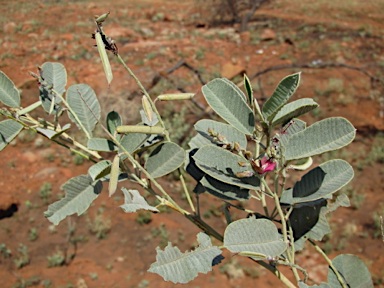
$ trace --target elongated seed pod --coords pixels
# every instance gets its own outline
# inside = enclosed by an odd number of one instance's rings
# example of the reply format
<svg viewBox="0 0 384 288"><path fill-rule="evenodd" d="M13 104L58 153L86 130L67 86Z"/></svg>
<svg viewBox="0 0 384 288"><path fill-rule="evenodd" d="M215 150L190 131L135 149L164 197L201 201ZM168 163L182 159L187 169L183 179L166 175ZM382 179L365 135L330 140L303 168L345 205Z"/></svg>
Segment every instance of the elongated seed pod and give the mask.
<svg viewBox="0 0 384 288"><path fill-rule="evenodd" d="M160 101L164 101L181 100L188 100L193 98L195 94L193 93L181 93L177 94L166 94L160 95L156 98L159 99Z"/></svg>
<svg viewBox="0 0 384 288"><path fill-rule="evenodd" d="M146 116L149 121L152 122L154 118L154 113L152 109L151 105L146 95L143 95L142 100L142 105Z"/></svg>
<svg viewBox="0 0 384 288"><path fill-rule="evenodd" d="M110 12L106 13L101 15L102 16L95 15L95 19L96 17L95 21L99 24L105 21L110 13Z"/></svg>
<svg viewBox="0 0 384 288"><path fill-rule="evenodd" d="M111 168L110 178L109 187L109 197L111 197L116 191L118 182L119 172L119 155L116 155L112 163Z"/></svg>
<svg viewBox="0 0 384 288"><path fill-rule="evenodd" d="M159 126L143 126L125 125L127 126L122 126L116 127L116 132L119 133L134 133L153 134L159 134L163 133L165 129Z"/></svg>
<svg viewBox="0 0 384 288"><path fill-rule="evenodd" d="M106 76L108 83L109 86L111 82L113 80L113 76L111 68L108 57L106 52L105 45L102 39L100 32L96 32L95 35L95 37L98 49L103 66Z"/></svg>

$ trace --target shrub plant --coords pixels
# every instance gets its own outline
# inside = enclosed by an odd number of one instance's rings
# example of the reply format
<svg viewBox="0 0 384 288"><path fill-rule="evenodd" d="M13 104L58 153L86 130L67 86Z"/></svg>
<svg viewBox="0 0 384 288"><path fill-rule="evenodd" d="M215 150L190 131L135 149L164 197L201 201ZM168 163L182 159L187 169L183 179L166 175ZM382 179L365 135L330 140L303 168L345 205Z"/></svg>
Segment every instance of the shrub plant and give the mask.
<svg viewBox="0 0 384 288"><path fill-rule="evenodd" d="M170 140L169 129L165 124L155 104L159 101L189 100L195 94L165 94L152 99L120 56L117 46L103 31L103 25L108 13L96 18L96 30L94 35L108 83L114 79L106 51L111 52L135 80L143 92L141 116L142 122L136 125L124 125L122 116L112 110L107 116L105 125L100 122L101 108L95 93L89 85L76 84L66 88L67 80L65 67L58 63L44 63L36 73L29 72L37 81L40 93L37 102L25 108L21 107L19 92L13 83L4 73L0 72L0 101L9 108L1 108L0 113L9 119L0 122L0 150L4 149L22 130L32 130L95 163L89 169L87 175L76 176L64 184L65 197L49 206L44 216L55 225L71 214L82 214L100 194L104 183L108 185L109 197L115 194L118 182L130 182L138 184L158 201L158 206L150 206L137 189L121 188L126 202L120 206L124 212L131 213L141 209L157 213L162 206L171 208L184 216L203 231L197 234L198 247L192 251L183 253L169 242L164 250L157 248L156 261L148 270L174 283L187 283L202 273L206 273L223 261L222 250L227 249L235 255L249 258L267 269L289 287L373 287L369 271L361 259L353 255L340 255L331 260L316 243L331 231L325 215L338 208L349 206L348 197L343 193L333 200L333 194L347 184L353 178L353 169L346 161L339 159L327 161L311 169L313 156L341 148L349 144L355 138L355 128L348 120L338 117L325 119L308 126L298 117L319 107L314 100L306 98L288 102L298 87L301 74L297 73L285 77L262 108L254 97L249 79L244 77L245 94L233 83L223 78L215 79L201 88L208 105L222 118L223 122L206 119L198 121L194 126L197 133L189 143L189 149L185 150ZM303 249L307 240L329 263L327 283L313 286L306 284L308 277L307 271L296 264L294 255ZM223 234L205 222L200 211L199 201L205 191L222 200L227 225ZM190 209L183 209L164 187L159 184L158 178L177 170ZM66 112L69 118L86 135L87 143L79 143L67 133L71 126L62 116ZM260 201L264 211L253 211L237 205L238 201L248 202ZM286 185L288 174L309 170L305 175L290 188ZM41 105L48 114L47 119L33 118L29 113ZM193 191L188 191L184 178L187 172L197 183ZM290 266L295 282L290 281L279 269L283 265ZM237 220L232 219L234 208L248 212L248 217ZM97 124L105 131L105 138L97 138L92 135ZM98 152L108 152L112 161L103 158ZM223 242L222 246L213 245L211 237Z"/></svg>

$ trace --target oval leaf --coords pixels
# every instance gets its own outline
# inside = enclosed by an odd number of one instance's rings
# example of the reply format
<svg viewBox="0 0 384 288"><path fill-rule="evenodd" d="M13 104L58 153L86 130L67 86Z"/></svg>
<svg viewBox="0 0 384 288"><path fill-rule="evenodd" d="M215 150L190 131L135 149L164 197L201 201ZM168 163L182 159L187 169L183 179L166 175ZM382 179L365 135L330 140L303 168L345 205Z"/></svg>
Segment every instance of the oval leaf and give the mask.
<svg viewBox="0 0 384 288"><path fill-rule="evenodd" d="M270 121L274 118L276 114L280 109L290 98L296 90L299 84L301 72L286 76L278 85L271 97L267 101L262 108L262 112L266 120Z"/></svg>
<svg viewBox="0 0 384 288"><path fill-rule="evenodd" d="M332 263L337 270L342 276L347 284L347 287L354 288L374 288L371 276L369 271L363 260L358 257L354 255L346 254L342 254L333 259ZM328 282L332 288L342 287L331 267L328 271Z"/></svg>
<svg viewBox="0 0 384 288"><path fill-rule="evenodd" d="M270 220L264 219L246 218L248 219L243 219L230 223L227 227L224 234L224 246L233 253L243 252L247 251L266 255L272 257L280 256L286 249L286 244L280 238L277 228Z"/></svg>
<svg viewBox="0 0 384 288"><path fill-rule="evenodd" d="M89 86L85 84L77 84L69 87L67 94L67 100L68 104L77 116L79 120L88 134L92 137L92 132L94 129L97 122L100 118L101 111L99 102L93 89ZM79 129L82 129L75 119L71 113L68 113L71 120L78 125Z"/></svg>
<svg viewBox="0 0 384 288"><path fill-rule="evenodd" d="M65 67L60 63L57 63L47 62L42 65L42 70L41 74L43 79L50 84L52 84L54 90L60 94L60 95L64 95L65 89L67 82L67 75Z"/></svg>
<svg viewBox="0 0 384 288"><path fill-rule="evenodd" d="M298 159L317 155L329 151L335 150L345 146L352 142L356 134L356 130L350 122L344 118L338 117L334 117L332 118L328 118L321 121L317 122L304 130L293 135L289 139L286 145L285 159L288 160Z"/></svg>
<svg viewBox="0 0 384 288"><path fill-rule="evenodd" d="M272 126L277 126L277 125L286 123L292 119L300 116L318 107L319 105L314 101L310 98L303 98L287 104L282 107L278 112L274 118L272 122Z"/></svg>
<svg viewBox="0 0 384 288"><path fill-rule="evenodd" d="M92 202L98 197L102 189L102 185L101 181L94 182L90 176L86 175L81 175L71 179L63 185L63 189L64 189L66 193L66 197L48 206L48 211L44 212L44 216L48 218L49 221L56 225L67 216L77 213L79 215L86 211L89 207Z"/></svg>
<svg viewBox="0 0 384 288"><path fill-rule="evenodd" d="M214 259L221 254L221 250L217 247L212 245L212 243L208 235L200 232L197 236L197 240L200 246L190 252L181 253L178 247L173 247L169 241L167 248L166 246L163 252L158 246L156 249L157 251L156 262L151 265L149 272L156 273L163 277L164 281L171 281L174 283L187 283L197 277L199 272L206 274L207 272L212 271L212 264Z"/></svg>
<svg viewBox="0 0 384 288"><path fill-rule="evenodd" d="M8 119L1 122L0 123L0 151L4 149L19 133L23 128L23 125L11 119Z"/></svg>
<svg viewBox="0 0 384 288"><path fill-rule="evenodd" d="M113 135L115 132L116 127L117 127L122 125L122 119L118 113L114 111L110 111L112 112L109 112L106 119L106 123L108 131Z"/></svg>
<svg viewBox="0 0 384 288"><path fill-rule="evenodd" d="M222 182L240 187L254 190L260 185L260 181L258 177L255 176L243 178L236 177L236 173L240 173L245 172L252 169L250 166L244 167L239 166L238 162L244 160L243 158L222 148L216 146L210 145L201 147L193 157L197 166L203 171L207 174L216 179Z"/></svg>
<svg viewBox="0 0 384 288"><path fill-rule="evenodd" d="M0 72L0 101L6 105L10 107L20 107L20 95L18 90L15 86L13 82L1 71Z"/></svg>
<svg viewBox="0 0 384 288"><path fill-rule="evenodd" d="M176 144L171 142L165 142L156 147L156 148L151 154L145 164L145 169L150 173L152 177L157 178L166 175L180 167L184 163L185 154L184 150Z"/></svg>
<svg viewBox="0 0 384 288"><path fill-rule="evenodd" d="M253 112L246 103L246 98L239 88L232 86L227 79L215 79L202 87L202 91L206 100L213 110L231 125L243 133L248 135L252 135L254 130L255 120Z"/></svg>
<svg viewBox="0 0 384 288"><path fill-rule="evenodd" d="M65 91L65 89L67 82L67 75L65 67L59 63L46 62L42 66L40 72L42 78L52 87L51 89L55 90L58 94L63 95ZM60 98L55 96L50 89L47 89L44 85L40 85L40 98L43 107L46 112L52 114L56 114L60 111L61 107L60 103L63 101Z"/></svg>
<svg viewBox="0 0 384 288"><path fill-rule="evenodd" d="M212 129L216 133L218 133L225 137L228 142L233 144L237 141L242 149L246 149L247 144L247 140L245 135L230 125L212 120L205 119L197 122L194 126L197 132L203 136L213 142L213 137L208 133L208 129Z"/></svg>
<svg viewBox="0 0 384 288"><path fill-rule="evenodd" d="M292 194L292 203L286 202L284 198L289 197L288 193L283 193L281 200L282 203L293 204L314 201L323 198L328 198L333 193L339 190L351 181L354 175L353 167L348 162L339 159L335 159L324 163L313 169L303 176L301 180L295 183L293 189L289 190Z"/></svg>

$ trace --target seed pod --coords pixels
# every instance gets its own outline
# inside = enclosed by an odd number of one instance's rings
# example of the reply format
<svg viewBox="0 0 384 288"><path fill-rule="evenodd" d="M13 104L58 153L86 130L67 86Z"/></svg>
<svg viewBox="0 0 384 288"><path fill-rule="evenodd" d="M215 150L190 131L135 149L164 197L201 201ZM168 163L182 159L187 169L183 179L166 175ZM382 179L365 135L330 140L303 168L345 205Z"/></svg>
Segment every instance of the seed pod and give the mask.
<svg viewBox="0 0 384 288"><path fill-rule="evenodd" d="M108 83L109 86L113 78L113 76L111 68L108 57L106 52L105 45L102 39L100 32L96 32L95 35L96 42L100 56L106 76Z"/></svg>
<svg viewBox="0 0 384 288"><path fill-rule="evenodd" d="M166 130L162 127L158 126L142 126L136 125L138 126L130 125L124 125L126 126L122 126L116 127L116 132L119 133L134 133L153 134L160 134L164 132Z"/></svg>
<svg viewBox="0 0 384 288"><path fill-rule="evenodd" d="M110 178L109 187L109 197L111 197L116 191L118 182L119 172L119 155L116 155L112 163L111 168Z"/></svg>
<svg viewBox="0 0 384 288"><path fill-rule="evenodd" d="M154 118L154 113L152 109L151 105L146 95L143 95L142 100L142 105L146 116L150 123L151 122L152 122Z"/></svg>
<svg viewBox="0 0 384 288"><path fill-rule="evenodd" d="M110 10L109 12L104 14L100 16L96 15L95 16L96 19L94 20L98 23L96 24L99 24L105 21L110 13Z"/></svg>
<svg viewBox="0 0 384 288"><path fill-rule="evenodd" d="M177 94L166 94L160 95L156 98L159 99L160 101L164 101L181 100L188 100L193 98L195 94L193 93L181 93Z"/></svg>

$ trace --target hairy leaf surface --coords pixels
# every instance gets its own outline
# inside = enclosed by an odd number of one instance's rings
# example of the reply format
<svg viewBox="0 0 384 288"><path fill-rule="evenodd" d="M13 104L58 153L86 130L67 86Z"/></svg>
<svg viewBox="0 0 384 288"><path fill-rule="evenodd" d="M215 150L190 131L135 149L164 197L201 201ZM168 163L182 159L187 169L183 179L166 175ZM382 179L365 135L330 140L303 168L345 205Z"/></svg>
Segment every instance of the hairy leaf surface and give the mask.
<svg viewBox="0 0 384 288"><path fill-rule="evenodd" d="M344 118L338 117L331 117L333 118L328 118L321 121L317 122L304 130L295 134L290 137L286 146L285 156L286 160L298 159L317 155L329 151L335 150L345 146L352 142L356 134L356 130L350 122Z"/></svg>
<svg viewBox="0 0 384 288"><path fill-rule="evenodd" d="M12 81L1 71L0 72L0 101L4 104L10 107L20 107L20 94L18 90Z"/></svg>
<svg viewBox="0 0 384 288"><path fill-rule="evenodd" d="M284 78L278 85L271 97L267 101L262 108L262 112L266 120L270 121L274 118L276 114L281 108L290 98L294 93L299 85L300 77L300 73L295 73Z"/></svg>
<svg viewBox="0 0 384 288"><path fill-rule="evenodd" d="M97 122L100 118L101 113L100 106L99 102L93 89L89 86L85 84L76 84L71 86L70 86L67 92L67 100L68 104L77 116L79 120L90 137L92 137L92 132L94 129ZM82 129L73 116L69 111L69 116L72 121L78 125L79 129Z"/></svg>
<svg viewBox="0 0 384 288"><path fill-rule="evenodd" d="M241 132L247 135L252 135L253 131L254 131L255 119L253 112L246 103L246 98L243 92L232 84L231 85L227 79L215 79L202 87L202 91L206 100L213 110L230 124Z"/></svg>
<svg viewBox="0 0 384 288"><path fill-rule="evenodd" d="M303 98L298 100L297 100L287 104L282 107L275 116L272 121L272 126L275 126L286 123L290 120L298 117L318 107L320 105L310 98Z"/></svg>
<svg viewBox="0 0 384 288"><path fill-rule="evenodd" d="M230 223L225 230L224 239L224 246L233 253L237 253L247 251L274 257L281 255L286 249L286 243L283 242L280 237L276 226L270 220L264 219L246 218Z"/></svg>
<svg viewBox="0 0 384 288"><path fill-rule="evenodd" d="M157 178L165 175L170 173L178 168L183 164L185 157L185 153L183 149L176 144L172 142L166 142L157 146L155 150L151 154L147 160L145 164L145 169L150 173L152 177Z"/></svg>
<svg viewBox="0 0 384 288"><path fill-rule="evenodd" d="M0 151L4 149L20 132L23 128L23 125L11 119L6 119L8 120L1 121L0 124Z"/></svg>
<svg viewBox="0 0 384 288"><path fill-rule="evenodd" d="M358 257L354 255L348 254L342 254L333 259L332 263L337 270L341 275L347 284L347 287L354 288L374 288L371 276L369 271L363 260ZM335 274L331 267L329 267L328 274L328 282L332 288L337 288L342 287Z"/></svg>
<svg viewBox="0 0 384 288"><path fill-rule="evenodd" d="M44 212L44 216L48 218L53 224L58 225L60 221L64 219L68 216L76 213L79 215L86 211L89 207L92 202L98 197L102 189L102 185L101 181L94 182L90 176L86 175L81 175L71 179L63 185L63 189L65 190L66 194L64 198L48 206L48 211Z"/></svg>
<svg viewBox="0 0 384 288"><path fill-rule="evenodd" d="M149 272L156 273L163 277L164 281L171 281L174 283L187 283L197 277L199 272L206 274L207 272L212 271L212 262L217 256L221 254L221 250L217 247L213 246L209 236L201 232L197 236L197 240L199 245L196 249L190 252L181 253L178 247L173 247L169 241L167 248L166 246L163 252L158 246L156 249L157 251L156 262L151 265Z"/></svg>

